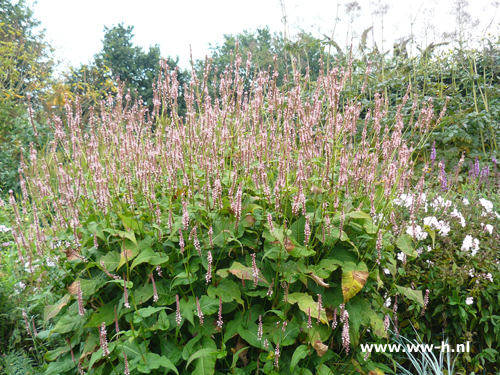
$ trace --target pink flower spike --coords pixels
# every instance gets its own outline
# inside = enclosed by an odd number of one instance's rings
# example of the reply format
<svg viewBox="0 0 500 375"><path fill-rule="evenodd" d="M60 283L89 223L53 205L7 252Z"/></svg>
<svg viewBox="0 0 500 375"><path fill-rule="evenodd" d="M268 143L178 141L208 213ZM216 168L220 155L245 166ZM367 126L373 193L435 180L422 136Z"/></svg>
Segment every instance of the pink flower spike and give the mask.
<svg viewBox="0 0 500 375"><path fill-rule="evenodd" d="M199 319L200 321L200 325L203 325L203 322L204 316L201 310L201 309L198 297L196 297L197 310Z"/></svg>
<svg viewBox="0 0 500 375"><path fill-rule="evenodd" d="M180 296L176 295L176 315L175 320L178 326L179 326L182 320L181 314L180 311L179 297Z"/></svg>
<svg viewBox="0 0 500 375"><path fill-rule="evenodd" d="M222 328L223 324L222 315L222 297L220 297L219 304L218 318L217 325L220 328Z"/></svg>
<svg viewBox="0 0 500 375"><path fill-rule="evenodd" d="M256 263L256 255L255 253L251 255L252 259L252 271L254 286L254 288L256 288L258 284L259 274Z"/></svg>

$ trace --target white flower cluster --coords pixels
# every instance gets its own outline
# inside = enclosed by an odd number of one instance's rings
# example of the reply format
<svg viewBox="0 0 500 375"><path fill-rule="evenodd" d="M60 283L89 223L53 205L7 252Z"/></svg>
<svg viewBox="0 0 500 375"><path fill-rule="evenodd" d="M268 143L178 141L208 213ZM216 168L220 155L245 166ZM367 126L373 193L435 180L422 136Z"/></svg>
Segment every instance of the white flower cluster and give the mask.
<svg viewBox="0 0 500 375"><path fill-rule="evenodd" d="M462 251L471 251L471 255L474 256L476 255L479 249L479 241L477 238L473 238L471 235L467 235L464 240L462 245L461 248Z"/></svg>
<svg viewBox="0 0 500 375"><path fill-rule="evenodd" d="M428 237L428 233L424 231L420 225L410 223L406 231L406 233L417 240L424 240Z"/></svg>
<svg viewBox="0 0 500 375"><path fill-rule="evenodd" d="M11 228L7 227L4 225L0 225L0 232L7 232L11 231Z"/></svg>
<svg viewBox="0 0 500 375"><path fill-rule="evenodd" d="M423 224L434 230L438 230L440 235L444 236L447 236L451 229L448 223L442 220L438 221L436 217L432 216L428 217L423 218Z"/></svg>

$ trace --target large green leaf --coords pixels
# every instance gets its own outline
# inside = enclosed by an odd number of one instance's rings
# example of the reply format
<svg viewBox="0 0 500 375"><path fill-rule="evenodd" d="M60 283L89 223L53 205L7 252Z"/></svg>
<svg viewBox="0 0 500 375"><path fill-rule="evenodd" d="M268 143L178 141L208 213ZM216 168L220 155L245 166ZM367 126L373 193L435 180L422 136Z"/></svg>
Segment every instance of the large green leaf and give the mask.
<svg viewBox="0 0 500 375"><path fill-rule="evenodd" d="M297 303L299 307L305 314L309 314L309 310L310 308L311 317L316 320L318 316L318 302L314 300L312 296L306 293L292 293L288 295L288 303L293 304ZM320 319L322 323L328 324L326 313L324 309L322 309Z"/></svg>
<svg viewBox="0 0 500 375"><path fill-rule="evenodd" d="M131 270L136 266L143 263L149 263L149 262L152 258L156 256L156 254L151 248L147 248L147 249L141 251L133 261L131 266L130 268Z"/></svg>
<svg viewBox="0 0 500 375"><path fill-rule="evenodd" d="M117 269L120 269L123 265L132 260L140 253L140 249L137 244L131 241L125 240L122 247L122 251L120 255L120 260Z"/></svg>
<svg viewBox="0 0 500 375"><path fill-rule="evenodd" d="M56 325L52 330L53 333L66 333L78 330L80 328L85 324L88 315L84 316L77 315L75 316L63 315L59 320Z"/></svg>
<svg viewBox="0 0 500 375"><path fill-rule="evenodd" d="M233 263L229 269L227 269L227 272L234 275L240 279L251 280L253 280L253 268L251 267L247 267L242 264L238 262L233 262ZM260 271L261 270L257 270L259 271L258 281L263 284L267 286L269 285L269 283L264 277Z"/></svg>
<svg viewBox="0 0 500 375"><path fill-rule="evenodd" d="M138 310L137 313L140 316L144 318L152 315L159 311L167 309L171 309L167 307L158 307L148 306L150 307L143 308Z"/></svg>
<svg viewBox="0 0 500 375"><path fill-rule="evenodd" d="M104 321L108 326L114 321L115 317L114 312L115 306L118 307L119 298L114 300L103 306L102 306L95 311L90 320L87 324L88 327L99 327Z"/></svg>
<svg viewBox="0 0 500 375"><path fill-rule="evenodd" d="M178 375L179 374L177 369L171 361L167 357L158 355L158 354L149 352L144 354L145 355L140 357L141 359L137 367L138 370L143 373L149 373L153 370L158 368L163 367L174 372Z"/></svg>
<svg viewBox="0 0 500 375"><path fill-rule="evenodd" d="M71 297L71 294L67 294L59 300L55 305L49 305L45 306L44 311L44 321L45 323L50 319L54 317L59 313L63 306L67 305Z"/></svg>
<svg viewBox="0 0 500 375"><path fill-rule="evenodd" d="M398 286L396 286L397 290L403 295L409 299L417 303L421 306L423 306L424 302L421 290L412 290L414 289Z"/></svg>
<svg viewBox="0 0 500 375"><path fill-rule="evenodd" d="M348 301L358 293L359 293L365 284L368 278L368 269L365 263L361 262L357 264L352 262L346 262L342 267L342 290L344 298L344 302Z"/></svg>
<svg viewBox="0 0 500 375"><path fill-rule="evenodd" d="M50 363L47 369L45 370L44 375L58 375L64 372L72 369L76 367L76 363L70 358L68 358L63 361L59 361Z"/></svg>
<svg viewBox="0 0 500 375"><path fill-rule="evenodd" d="M203 350L212 350L212 352L205 355L199 356L196 360L196 365L192 375L210 375L214 374L215 370L216 360L222 353L219 352L215 343L211 338L204 336L202 342L203 346ZM195 353L191 357L197 354Z"/></svg>
<svg viewBox="0 0 500 375"><path fill-rule="evenodd" d="M412 237L408 234L403 234L403 235L399 237L396 241L396 245L402 252L411 257L416 258L418 255L414 248L413 247L413 242Z"/></svg>
<svg viewBox="0 0 500 375"><path fill-rule="evenodd" d="M115 251L111 251L99 259L99 263L103 261L106 268L109 272L112 272L116 270L120 261L120 255L119 253Z"/></svg>
<svg viewBox="0 0 500 375"><path fill-rule="evenodd" d="M297 347L292 356L292 359L290 365L290 372L293 373L296 366L299 362L301 359L305 358L310 354L309 349L306 345L299 345L301 346Z"/></svg>
<svg viewBox="0 0 500 375"><path fill-rule="evenodd" d="M216 296L222 298L222 302L228 303L234 300L243 305L243 301L241 298L241 292L238 284L231 280L227 279L222 279L216 287L210 285L207 292L208 296L213 298Z"/></svg>
<svg viewBox="0 0 500 375"><path fill-rule="evenodd" d="M81 279L79 280L82 293L85 296L91 296L95 294L97 290L98 290L105 284L107 280L103 278L99 277L95 277L97 278L89 279Z"/></svg>

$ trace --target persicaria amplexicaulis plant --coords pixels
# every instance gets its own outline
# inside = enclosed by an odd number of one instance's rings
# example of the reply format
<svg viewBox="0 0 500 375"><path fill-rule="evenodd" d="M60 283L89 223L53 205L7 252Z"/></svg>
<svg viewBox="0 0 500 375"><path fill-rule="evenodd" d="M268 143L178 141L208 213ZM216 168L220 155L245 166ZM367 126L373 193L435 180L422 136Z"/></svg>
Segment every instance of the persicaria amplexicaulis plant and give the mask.
<svg viewBox="0 0 500 375"><path fill-rule="evenodd" d="M384 120L383 97L375 94L373 111L356 102L346 102L341 92L348 83L352 68L326 67L313 85L296 72L283 90L278 88L274 71L256 73L247 92L240 71L242 60L236 55L231 66L219 74L218 82L208 82L209 65L201 82L194 74L190 83L180 89L176 74L162 61L162 72L155 86L157 97L152 117L138 100L124 99L121 87L101 105L102 113L91 113L87 124L82 123L80 103L66 104L66 119L53 117L54 139L43 154L31 149L30 165L23 169L27 192L22 205L36 204L37 219L27 224L18 219L13 229L19 251L26 260L48 254L60 256L58 266L65 270L61 283L78 285L77 293L67 294L47 320L53 323L39 336L64 335L71 339L76 360L89 374L189 372L203 374L261 368L265 373L290 371L292 354L303 344L314 354L297 364L302 367L339 369L337 356L362 359L356 345L363 341L385 340L384 316L397 313L384 306L383 293L410 296L401 302L423 306L422 291L402 287L382 270L395 267L399 251L414 259L414 241L403 224L391 219L392 199L408 192L413 174L413 152L423 145L435 123L432 102L419 103L410 86L398 105L395 124ZM69 348L63 347L53 359L54 369L70 357ZM183 118L178 115L178 89L184 90L187 111ZM422 144L407 144L404 135L408 127L422 138ZM406 107L419 107L410 123L402 116ZM60 241L72 244L66 249L41 245ZM244 355L232 357L243 348L247 348ZM342 324L337 327L337 310ZM311 316L318 320L313 328Z"/></svg>

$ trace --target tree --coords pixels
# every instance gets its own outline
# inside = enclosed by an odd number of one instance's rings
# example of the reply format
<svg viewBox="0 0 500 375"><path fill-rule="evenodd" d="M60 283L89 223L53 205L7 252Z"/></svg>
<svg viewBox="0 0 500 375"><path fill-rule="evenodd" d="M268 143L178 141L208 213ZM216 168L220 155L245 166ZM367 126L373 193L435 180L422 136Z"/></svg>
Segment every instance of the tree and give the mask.
<svg viewBox="0 0 500 375"><path fill-rule="evenodd" d="M315 81L320 71L320 64L321 58L326 65L328 55L322 42L308 33L302 31L296 35L293 41L288 40L280 33L271 33L269 26L251 31L246 30L236 35L225 34L223 44L209 45L211 63L220 75L234 58L235 53L241 54L243 61L242 69L245 69L245 61L250 52L252 65L247 78L247 91L251 81L257 72L262 71L273 70L276 66L279 73L278 82L280 86L284 83L286 77L292 79L294 68L298 69L303 76L308 66L309 68L311 81ZM203 73L203 68L206 62L198 59L195 66L198 73ZM333 61L333 56L328 60ZM276 55L276 62L273 60Z"/></svg>
<svg viewBox="0 0 500 375"><path fill-rule="evenodd" d="M0 0L0 145L0 191L5 194L9 189L18 190L18 170L23 148L27 152L30 142L35 142L35 147L42 147L45 132L42 126L35 130L36 113L32 112L28 115L27 106L28 94L35 110L50 94L50 89L54 63L51 57L52 49L44 40L44 32L35 30L41 24L33 16L33 12L26 4L24 0L20 0L16 5L7 0Z"/></svg>

